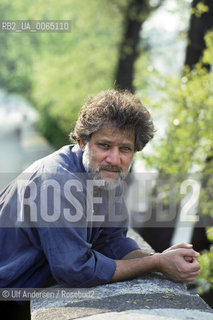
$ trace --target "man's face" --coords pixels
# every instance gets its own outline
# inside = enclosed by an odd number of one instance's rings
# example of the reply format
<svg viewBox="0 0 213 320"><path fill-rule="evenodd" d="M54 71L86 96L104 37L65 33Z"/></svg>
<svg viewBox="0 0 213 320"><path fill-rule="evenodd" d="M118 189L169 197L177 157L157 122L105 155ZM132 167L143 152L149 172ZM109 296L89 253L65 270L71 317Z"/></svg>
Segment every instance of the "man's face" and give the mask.
<svg viewBox="0 0 213 320"><path fill-rule="evenodd" d="M119 180L124 178L128 173L131 166L134 154L135 137L134 130L119 130L112 126L104 126L93 134L88 144L86 144L84 140L80 140L80 145L83 152L83 163L87 171L90 171L98 173L98 178L107 181Z"/></svg>

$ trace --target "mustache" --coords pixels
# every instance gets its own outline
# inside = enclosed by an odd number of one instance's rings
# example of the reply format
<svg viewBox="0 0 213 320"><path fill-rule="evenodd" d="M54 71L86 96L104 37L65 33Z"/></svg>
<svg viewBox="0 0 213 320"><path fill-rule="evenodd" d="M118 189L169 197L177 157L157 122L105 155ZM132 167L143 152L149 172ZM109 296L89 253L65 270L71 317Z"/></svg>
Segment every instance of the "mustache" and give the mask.
<svg viewBox="0 0 213 320"><path fill-rule="evenodd" d="M123 170L121 170L123 169L117 166L107 165L101 165L98 167L98 171L103 170L110 170L110 171L122 173Z"/></svg>

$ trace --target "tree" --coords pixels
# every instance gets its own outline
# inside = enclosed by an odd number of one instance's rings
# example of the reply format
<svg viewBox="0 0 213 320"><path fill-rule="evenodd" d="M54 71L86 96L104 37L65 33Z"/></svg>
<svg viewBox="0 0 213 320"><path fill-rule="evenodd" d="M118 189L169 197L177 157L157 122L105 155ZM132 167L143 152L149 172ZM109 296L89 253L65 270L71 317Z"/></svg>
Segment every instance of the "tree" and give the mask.
<svg viewBox="0 0 213 320"><path fill-rule="evenodd" d="M211 61L206 62L203 58L206 47L205 35L213 28L213 2L210 0L206 0L201 2L200 0L194 0L192 3L190 25L188 33L188 43L186 51L185 60L185 70L196 71L196 64L197 66L200 62L200 66L210 72L211 68ZM209 248L211 243L208 239L204 227L198 227L198 222L195 226L192 241L196 250L200 251ZM208 186L208 182L209 178L208 175L209 167L213 166L213 149L210 149L209 153L206 156L205 165L202 171L203 175L201 182L202 189L205 190ZM205 218L202 216L199 218L203 220L203 225L206 226Z"/></svg>
<svg viewBox="0 0 213 320"><path fill-rule="evenodd" d="M190 22L190 26L188 34L188 44L186 52L185 62L186 70L188 67L191 72L195 71L199 64L201 68L205 68L209 73L211 70L212 59L205 59L205 56L208 51L206 44L208 38L208 34L213 28L213 2L209 0L202 1L194 0L192 4L192 12ZM203 227L199 227L199 223L195 224L194 233L192 239L192 243L194 243L196 251L206 250L211 248L211 242L213 242L211 228L207 227L212 225L212 220L208 218L211 217L212 207L211 209L212 204L210 190L212 191L212 179L211 174L213 171L213 143L209 148L209 150L206 156L202 170L201 187L201 193L203 200L210 205L211 206L204 205L204 201L200 204L200 218L203 223ZM210 289L213 285L212 277L213 271L210 266L213 256L211 252L203 254L201 258L202 270L199 280L200 288L200 292L204 294L205 291ZM212 305L212 300L213 290L203 296L209 304Z"/></svg>
<svg viewBox="0 0 213 320"><path fill-rule="evenodd" d="M117 46L120 38L122 13L115 2L93 0L89 2L85 1L64 0L60 2L53 0L49 6L47 2L39 0L35 3L28 1L15 0L11 3L1 0L1 14L4 19L26 19L33 20L38 19L51 20L72 19L72 29L70 33L53 33L49 32L37 33L0 33L1 44L0 61L0 83L2 87L11 92L18 93L26 97L39 112L40 117L38 125L41 131L51 144L57 147L69 142L68 137L69 131L73 129L79 110L87 96L112 86L113 80L113 73L116 63Z"/></svg>
<svg viewBox="0 0 213 320"><path fill-rule="evenodd" d="M158 1L153 7L149 0L129 0L124 11L123 25L122 30L122 34L119 48L118 57L118 62L116 67L115 78L115 86L120 89L127 89L134 93L135 89L133 84L134 74L134 65L139 53L140 34L142 29L143 24L153 11L157 9L161 5L163 1Z"/></svg>
<svg viewBox="0 0 213 320"><path fill-rule="evenodd" d="M213 2L210 0L202 0L204 1L197 0L193 0L192 5L191 12L190 25L188 33L188 43L186 51L185 60L185 66L187 66L192 70L198 62L202 60L203 53L206 48L205 37L206 33L213 28ZM203 66L209 70L210 70L210 64L203 62Z"/></svg>
<svg viewBox="0 0 213 320"><path fill-rule="evenodd" d="M210 67L213 61L213 47L212 43L213 35L213 18L212 20L213 8L212 1L193 1L191 15L190 24L184 69L180 78L176 78L168 77L165 81L166 85L163 86L165 102L168 106L168 124L165 138L162 139L159 146L154 146L156 153L155 158L149 159L149 164L157 168L161 174L169 174L173 183L177 175L176 184L179 193L176 200L179 204L181 199L181 183L185 181L189 178L193 180L198 180L201 186L197 211L200 217L209 217L213 218L213 202L212 198L213 188L213 181L212 177L213 169L213 163L212 159L213 152L212 129L213 110L212 106L213 98L213 76L210 71ZM198 281L202 290L210 289L213 285L212 276L213 273L212 266L213 257L212 246L210 246L210 251L201 255L201 275ZM213 227L207 228L208 241L213 242ZM190 195L193 190L193 186L189 186L188 195L189 193L188 203L190 206ZM200 226L203 227L201 218Z"/></svg>
<svg viewBox="0 0 213 320"><path fill-rule="evenodd" d="M117 74L119 80L115 80L119 87L132 88L134 64L138 53L139 36L142 24L152 11L160 5L162 1L157 1L153 7L148 0L131 0L105 1L92 0L88 3L87 1L73 1L64 0L59 3L54 0L50 6L40 0L33 4L28 0L24 1L16 0L9 4L5 0L1 1L1 14L4 19L15 19L16 17L30 20L37 19L72 19L72 33L8 33L0 33L0 39L2 48L0 55L0 85L8 91L24 95L39 112L40 116L38 126L41 132L53 146L58 147L68 142L68 132L72 130L80 108L88 95L113 86L115 81L114 77L115 69L119 70ZM124 74L129 76L130 81L128 85L120 83L125 79ZM132 53L125 56L127 51ZM127 58L122 60L123 55ZM118 61L121 62L117 68Z"/></svg>

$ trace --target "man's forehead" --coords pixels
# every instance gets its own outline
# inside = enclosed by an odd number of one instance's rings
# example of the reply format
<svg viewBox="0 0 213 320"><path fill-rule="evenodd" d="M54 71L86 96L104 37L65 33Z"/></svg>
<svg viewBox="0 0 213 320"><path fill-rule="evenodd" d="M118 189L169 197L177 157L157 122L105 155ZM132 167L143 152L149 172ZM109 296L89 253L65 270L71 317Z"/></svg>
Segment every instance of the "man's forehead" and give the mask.
<svg viewBox="0 0 213 320"><path fill-rule="evenodd" d="M93 132L92 138L94 139L109 140L113 141L117 140L134 144L135 140L135 136L134 129L119 129L112 125L103 125L99 130L94 133Z"/></svg>

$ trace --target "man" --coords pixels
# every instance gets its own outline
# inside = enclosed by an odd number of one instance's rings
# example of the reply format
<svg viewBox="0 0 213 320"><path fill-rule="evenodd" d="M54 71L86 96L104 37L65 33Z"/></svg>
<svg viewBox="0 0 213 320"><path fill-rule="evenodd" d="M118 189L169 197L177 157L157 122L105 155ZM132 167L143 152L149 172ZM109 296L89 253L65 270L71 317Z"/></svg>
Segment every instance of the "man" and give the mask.
<svg viewBox="0 0 213 320"><path fill-rule="evenodd" d="M148 142L153 136L154 130L153 124L148 111L135 96L128 92L121 92L114 90L108 90L88 99L81 111L74 130L69 136L77 144L64 147L52 154L36 162L14 181L2 191L0 203L0 221L2 227L0 235L0 287L44 287L56 282L62 286L73 287L88 287L111 282L132 279L153 271L159 271L172 280L186 283L195 279L199 272L199 264L196 259L199 254L192 249L191 245L185 244L174 246L161 253L157 253L153 255L140 249L135 241L126 237L128 219L123 198L123 182L131 169L135 152L143 149Z"/></svg>

